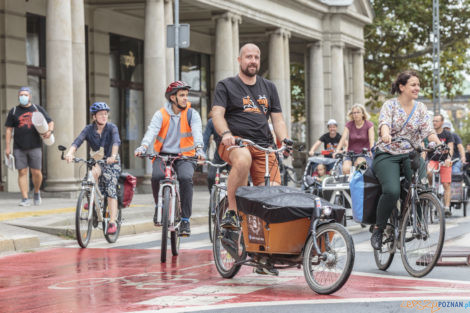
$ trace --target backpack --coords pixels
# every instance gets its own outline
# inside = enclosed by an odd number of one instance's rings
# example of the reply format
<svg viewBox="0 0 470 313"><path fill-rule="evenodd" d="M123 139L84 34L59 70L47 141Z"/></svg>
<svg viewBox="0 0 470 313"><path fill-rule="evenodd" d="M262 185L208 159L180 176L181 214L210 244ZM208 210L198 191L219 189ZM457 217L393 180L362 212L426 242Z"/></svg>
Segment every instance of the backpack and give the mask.
<svg viewBox="0 0 470 313"><path fill-rule="evenodd" d="M382 192L381 190L381 186L371 167L369 167L365 170L363 169L359 169L355 171L350 182L350 190L351 194L353 218L355 222L366 224L375 224L377 207L379 198Z"/></svg>
<svg viewBox="0 0 470 313"><path fill-rule="evenodd" d="M128 173L121 173L121 174L118 180L118 188L119 186L118 195L118 201L122 208L124 208L129 207L132 201L134 194L137 181L136 177Z"/></svg>

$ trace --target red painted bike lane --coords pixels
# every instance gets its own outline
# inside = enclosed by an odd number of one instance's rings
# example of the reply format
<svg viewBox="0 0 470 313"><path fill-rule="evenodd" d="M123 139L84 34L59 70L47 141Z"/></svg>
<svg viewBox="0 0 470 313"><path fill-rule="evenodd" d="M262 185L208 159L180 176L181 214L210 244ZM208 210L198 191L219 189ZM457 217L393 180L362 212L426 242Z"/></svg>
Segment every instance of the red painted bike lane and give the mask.
<svg viewBox="0 0 470 313"><path fill-rule="evenodd" d="M207 307L227 307L250 303L254 305L282 303L293 301L336 301L341 302L356 301L367 298L377 301L384 298L428 299L445 298L470 298L470 283L424 279L396 278L390 276L354 273L342 289L330 296L317 295L310 289L304 279L302 270L284 270L279 277L254 275L249 267L244 267L234 279L224 279L219 276L212 262L212 252L208 250L183 250L178 258L174 257L165 264L159 262L159 250L82 249L64 248L51 250L10 256L0 259L0 312L129 312L166 309L180 310Z"/></svg>

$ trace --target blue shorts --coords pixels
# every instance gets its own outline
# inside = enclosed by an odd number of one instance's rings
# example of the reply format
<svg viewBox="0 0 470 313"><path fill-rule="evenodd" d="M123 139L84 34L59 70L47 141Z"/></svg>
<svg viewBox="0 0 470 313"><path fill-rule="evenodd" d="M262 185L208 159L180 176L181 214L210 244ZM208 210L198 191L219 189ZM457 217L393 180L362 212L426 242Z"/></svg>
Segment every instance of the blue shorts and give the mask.
<svg viewBox="0 0 470 313"><path fill-rule="evenodd" d="M462 164L461 160L456 160L458 161L453 162L452 167L452 174L462 174Z"/></svg>

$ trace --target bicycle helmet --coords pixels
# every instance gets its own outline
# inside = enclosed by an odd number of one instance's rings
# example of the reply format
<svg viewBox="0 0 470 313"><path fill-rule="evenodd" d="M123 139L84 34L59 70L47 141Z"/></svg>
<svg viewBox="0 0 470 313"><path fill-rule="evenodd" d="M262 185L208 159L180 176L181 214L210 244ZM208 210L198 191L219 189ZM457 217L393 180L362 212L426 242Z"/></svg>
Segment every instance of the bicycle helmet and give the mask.
<svg viewBox="0 0 470 313"><path fill-rule="evenodd" d="M179 91L177 90L187 90L191 89L191 86L186 83L182 81L175 81L171 83L170 83L166 90L165 94L165 98L166 96L167 100L170 100L170 96L175 94Z"/></svg>
<svg viewBox="0 0 470 313"><path fill-rule="evenodd" d="M99 111L110 111L110 107L104 102L94 102L90 107L90 114L94 115Z"/></svg>

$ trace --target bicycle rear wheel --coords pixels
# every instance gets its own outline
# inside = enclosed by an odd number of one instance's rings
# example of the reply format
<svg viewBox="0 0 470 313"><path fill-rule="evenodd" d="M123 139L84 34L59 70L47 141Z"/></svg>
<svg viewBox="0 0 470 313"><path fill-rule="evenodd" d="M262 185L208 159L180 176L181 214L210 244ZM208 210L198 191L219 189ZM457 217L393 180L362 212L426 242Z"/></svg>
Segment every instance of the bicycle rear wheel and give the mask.
<svg viewBox="0 0 470 313"><path fill-rule="evenodd" d="M79 195L76 208L75 227L77 241L81 248L86 248L90 240L92 231L92 214L90 214L89 210L93 210L93 206L90 200L90 193L86 190L82 190Z"/></svg>
<svg viewBox="0 0 470 313"><path fill-rule="evenodd" d="M163 191L162 212L162 225L161 248L161 262L164 263L166 262L167 247L169 219L168 214L170 207L171 196L171 192L170 187L164 187Z"/></svg>
<svg viewBox="0 0 470 313"><path fill-rule="evenodd" d="M428 274L432 270L439 258L442 250L445 233L445 225L444 210L439 201L431 192L419 194L419 203L416 204L416 214L413 213L410 207L403 218L401 236L400 240L401 246L401 255L404 266L408 273L415 277L422 277Z"/></svg>
<svg viewBox="0 0 470 313"><path fill-rule="evenodd" d="M398 225L397 220L397 211L398 210L394 209L385 229L383 234L382 245L380 250L374 250L374 257L377 268L383 271L387 270L391 264L394 258L395 253L395 249L396 239L398 237L396 225Z"/></svg>
<svg viewBox="0 0 470 313"><path fill-rule="evenodd" d="M174 211L175 217L175 225L179 225L172 231L171 232L170 236L172 255L176 257L179 253L180 241L181 237L179 235L179 228L178 228L181 222L182 215L181 208L180 199L178 195L175 202L176 207Z"/></svg>
<svg viewBox="0 0 470 313"><path fill-rule="evenodd" d="M237 261L237 257L234 251L230 252L223 247L222 240L228 237L230 232L237 235L232 237L238 237L238 231L234 231L223 229L225 228L220 227L222 220L228 208L228 200L225 196L219 203L216 209L217 210L216 217L214 220L214 226L213 231L214 235L213 248L213 252L214 260L217 270L222 277L227 278L232 278L239 272L241 265L236 263ZM243 241L243 237L240 239L242 240L241 244L243 249L241 257L238 259L242 260L246 258L246 251L244 247Z"/></svg>
<svg viewBox="0 0 470 313"><path fill-rule="evenodd" d="M119 236L121 226L122 212L122 208L118 200L117 215L115 223L116 221L116 226L117 228L115 233L113 234L107 234L107 227L105 226L109 226L109 222L103 222L103 230L105 238L109 243L115 243L117 240ZM104 217L108 219L109 221L110 214L109 209L109 205L106 206Z"/></svg>
<svg viewBox="0 0 470 313"><path fill-rule="evenodd" d="M310 236L304 248L303 267L305 279L312 290L319 294L330 294L340 289L347 281L351 273L354 264L355 254L352 238L346 229L341 225L337 223L328 223L317 228L316 237ZM316 240L322 254L326 254L324 259L316 253L314 246L314 240Z"/></svg>

